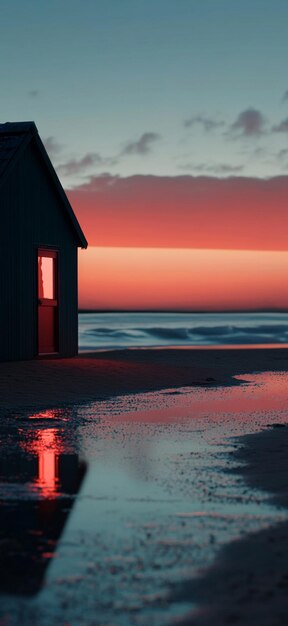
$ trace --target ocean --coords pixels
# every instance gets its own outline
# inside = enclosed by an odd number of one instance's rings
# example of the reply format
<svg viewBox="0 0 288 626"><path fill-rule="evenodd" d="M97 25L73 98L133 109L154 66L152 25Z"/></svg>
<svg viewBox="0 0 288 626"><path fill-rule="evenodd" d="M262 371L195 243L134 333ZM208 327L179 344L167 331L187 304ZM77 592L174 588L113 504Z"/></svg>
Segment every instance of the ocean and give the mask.
<svg viewBox="0 0 288 626"><path fill-rule="evenodd" d="M156 313L142 312L114 313L90 312L79 314L79 345L80 351L93 350L175 346L194 346L272 344L288 344L288 313Z"/></svg>

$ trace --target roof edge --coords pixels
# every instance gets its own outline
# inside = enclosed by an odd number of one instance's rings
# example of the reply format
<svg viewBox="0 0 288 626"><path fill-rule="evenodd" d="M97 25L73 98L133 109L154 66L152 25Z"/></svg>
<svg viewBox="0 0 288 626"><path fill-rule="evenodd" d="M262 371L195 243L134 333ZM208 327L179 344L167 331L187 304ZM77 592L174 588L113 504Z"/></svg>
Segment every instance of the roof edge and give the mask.
<svg viewBox="0 0 288 626"><path fill-rule="evenodd" d="M0 123L0 134L5 135L11 135L15 134L20 135L29 133L38 135L38 130L36 125L34 121L25 121L23 122L10 122Z"/></svg>
<svg viewBox="0 0 288 626"><path fill-rule="evenodd" d="M56 187L59 194L66 208L68 216L73 226L80 244L78 247L85 249L88 247L88 242L81 228L77 218L70 203L66 194L48 154L35 126L36 130L36 134L34 136L34 140L35 140L47 167Z"/></svg>
<svg viewBox="0 0 288 626"><path fill-rule="evenodd" d="M88 247L88 243L66 194L53 165L50 159L43 143L39 135L36 124L32 121L28 121L26 122L8 122L0 124L0 135L23 135L23 139L8 164L0 180L0 184L1 186L9 175L11 170L22 154L23 151L32 140L36 143L47 168L66 209L67 217L69 218L77 238L78 242L77 246L85 249Z"/></svg>

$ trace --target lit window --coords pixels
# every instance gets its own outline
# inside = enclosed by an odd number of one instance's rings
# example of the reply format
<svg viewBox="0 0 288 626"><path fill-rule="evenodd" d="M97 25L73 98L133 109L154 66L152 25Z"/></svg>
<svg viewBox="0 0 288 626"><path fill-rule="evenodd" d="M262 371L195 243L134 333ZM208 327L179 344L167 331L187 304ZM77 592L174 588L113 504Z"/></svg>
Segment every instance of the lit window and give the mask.
<svg viewBox="0 0 288 626"><path fill-rule="evenodd" d="M38 297L45 299L55 299L55 285L54 258L41 255L38 255Z"/></svg>

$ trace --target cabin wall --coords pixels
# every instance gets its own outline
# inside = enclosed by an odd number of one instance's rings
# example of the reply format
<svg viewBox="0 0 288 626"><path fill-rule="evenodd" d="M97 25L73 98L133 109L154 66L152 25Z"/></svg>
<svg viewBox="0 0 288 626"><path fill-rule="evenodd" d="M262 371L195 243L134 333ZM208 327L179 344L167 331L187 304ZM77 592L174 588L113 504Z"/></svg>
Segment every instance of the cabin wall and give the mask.
<svg viewBox="0 0 288 626"><path fill-rule="evenodd" d="M72 356L77 354L78 346L77 257L77 243L74 231L50 176L42 162L42 158L31 142L16 164L1 188L0 197L0 210L1 220L0 243L0 360L14 360L35 358L38 352L37 249L48 247L59 250L59 356Z"/></svg>

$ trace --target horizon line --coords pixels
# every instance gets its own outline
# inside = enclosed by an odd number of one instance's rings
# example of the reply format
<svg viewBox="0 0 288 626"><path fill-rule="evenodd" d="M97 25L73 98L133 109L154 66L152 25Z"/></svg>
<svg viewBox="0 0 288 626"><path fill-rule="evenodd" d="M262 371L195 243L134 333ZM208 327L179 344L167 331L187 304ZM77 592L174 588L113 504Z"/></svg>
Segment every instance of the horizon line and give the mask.
<svg viewBox="0 0 288 626"><path fill-rule="evenodd" d="M78 308L78 313L143 313L166 313L189 314L213 314L217 313L222 314L229 314L233 313L237 314L242 313L288 313L288 309L277 308L271 309L272 308L266 309L234 309L220 310L216 309L202 310L189 310L167 309L112 309Z"/></svg>
<svg viewBox="0 0 288 626"><path fill-rule="evenodd" d="M238 252L263 253L284 253L288 252L288 248L273 249L267 248L226 248L221 247L217 248L205 247L191 247L186 246L182 247L177 246L173 247L169 246L148 246L143 245L139 246L123 245L88 245L88 249L94 249L101 250L105 249L124 250L122 249L131 250L162 250L185 251L183 250L190 251L217 252L227 252L234 253Z"/></svg>

